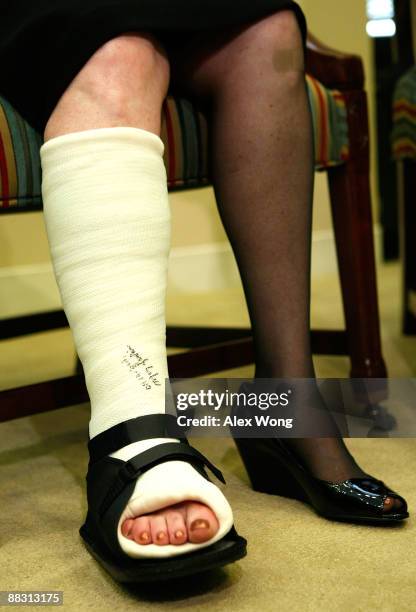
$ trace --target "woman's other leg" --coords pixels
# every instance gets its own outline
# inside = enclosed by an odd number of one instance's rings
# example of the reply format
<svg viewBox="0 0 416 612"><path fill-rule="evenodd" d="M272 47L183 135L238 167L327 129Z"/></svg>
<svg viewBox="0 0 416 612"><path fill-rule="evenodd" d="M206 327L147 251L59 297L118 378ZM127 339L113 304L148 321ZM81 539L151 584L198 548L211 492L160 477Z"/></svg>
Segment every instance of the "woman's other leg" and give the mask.
<svg viewBox="0 0 416 612"><path fill-rule="evenodd" d="M310 344L310 264L313 182L314 170L312 121L308 103L304 71L304 57L301 34L295 14L291 11L280 11L253 23L216 34L204 34L172 54L172 76L184 92L201 100L210 113L212 145L211 168L218 208L239 266L254 335L256 378L311 378L315 377ZM339 435L332 437L287 440L319 478L336 481L365 475L349 453ZM312 392L305 402L324 409L319 392ZM325 415L320 429L336 430ZM389 511L393 502L389 498L385 505Z"/></svg>

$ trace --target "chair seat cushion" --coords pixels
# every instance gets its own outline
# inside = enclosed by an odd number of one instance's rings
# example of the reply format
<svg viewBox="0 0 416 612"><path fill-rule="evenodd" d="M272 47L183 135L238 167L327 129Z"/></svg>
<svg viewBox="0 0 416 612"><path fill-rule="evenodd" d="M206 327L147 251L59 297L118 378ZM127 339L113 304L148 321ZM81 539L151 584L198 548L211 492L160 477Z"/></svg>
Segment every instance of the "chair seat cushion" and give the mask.
<svg viewBox="0 0 416 612"><path fill-rule="evenodd" d="M41 172L39 150L43 141L42 136L31 127L14 109L8 101L0 96L0 212L5 213L34 210L42 210L41 185ZM206 117L192 102L186 99L169 96L165 101L162 116L162 129L161 136L165 146L164 158L168 179L168 186L170 190L196 187L210 184L208 161L208 129ZM344 163L349 157L348 134L345 100L341 92L327 89L312 77L307 75L307 86L314 127L315 169L320 170Z"/></svg>

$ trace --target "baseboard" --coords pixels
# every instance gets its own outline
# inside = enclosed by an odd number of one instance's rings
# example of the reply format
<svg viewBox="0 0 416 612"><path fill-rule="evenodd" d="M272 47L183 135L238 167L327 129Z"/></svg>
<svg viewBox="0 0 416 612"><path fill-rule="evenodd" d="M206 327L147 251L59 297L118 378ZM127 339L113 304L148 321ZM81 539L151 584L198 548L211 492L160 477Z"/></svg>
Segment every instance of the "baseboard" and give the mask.
<svg viewBox="0 0 416 612"><path fill-rule="evenodd" d="M48 262L47 263L19 266L13 266L0 268L0 288L1 293L0 308L0 318L7 318L19 315L47 311L61 308L61 301L58 289L53 272L52 264Z"/></svg>
<svg viewBox="0 0 416 612"><path fill-rule="evenodd" d="M229 243L215 243L173 248L170 255L169 268L169 281L168 290L173 292L208 291L240 286L240 280L236 262ZM61 307L60 295L56 284L51 263L47 263L21 266L12 266L0 268L1 299L0 304L0 318L6 318L20 314L40 312ZM325 230L313 232L312 249L312 269L313 277L338 274L333 233ZM382 259L382 229L378 226L374 231L376 258L378 264Z"/></svg>
<svg viewBox="0 0 416 612"><path fill-rule="evenodd" d="M169 290L184 292L189 291L190 283L193 291L200 291L219 290L240 285L240 279L236 262L229 243L219 243L176 248L172 250L169 269ZM312 242L312 278L334 275L338 274L336 251L334 237L332 230L313 231ZM382 263L382 226L374 226L375 259L377 264Z"/></svg>
<svg viewBox="0 0 416 612"><path fill-rule="evenodd" d="M202 291L219 290L240 285L240 278L233 253L228 242L224 242L173 248L170 255L168 283L169 290L176 292Z"/></svg>
<svg viewBox="0 0 416 612"><path fill-rule="evenodd" d="M312 278L326 276L334 275L338 274L338 270L334 235L332 230L320 230L313 232L312 239ZM376 265L382 264L383 258L383 229L381 225L377 224L374 228L373 236L374 242ZM350 248L354 248L353 244Z"/></svg>

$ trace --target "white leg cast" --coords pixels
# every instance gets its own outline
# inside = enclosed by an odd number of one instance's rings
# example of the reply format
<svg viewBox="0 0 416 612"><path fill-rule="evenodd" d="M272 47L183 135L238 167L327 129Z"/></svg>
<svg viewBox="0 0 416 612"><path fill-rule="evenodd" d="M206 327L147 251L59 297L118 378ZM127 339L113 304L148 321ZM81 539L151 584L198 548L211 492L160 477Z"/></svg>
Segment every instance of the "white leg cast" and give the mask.
<svg viewBox="0 0 416 612"><path fill-rule="evenodd" d="M55 137L43 144L40 150L43 176L42 189L45 222L55 274L63 305L84 370L91 404L90 438L119 423L138 416L165 411L165 380L168 376L166 346L165 308L168 256L170 245L170 212L163 155L163 143L157 135L139 128L116 127L93 129ZM167 556L180 554L208 545L222 537L233 525L231 509L220 490L206 480L184 461L170 461L153 468L140 477L120 522L118 534L120 545L129 556ZM202 544L187 543L182 546L141 546L123 536L120 531L121 522L127 518L155 510L187 499L200 501L209 505L217 516L221 528L213 538ZM150 440L131 444L112 455L127 460L160 440Z"/></svg>

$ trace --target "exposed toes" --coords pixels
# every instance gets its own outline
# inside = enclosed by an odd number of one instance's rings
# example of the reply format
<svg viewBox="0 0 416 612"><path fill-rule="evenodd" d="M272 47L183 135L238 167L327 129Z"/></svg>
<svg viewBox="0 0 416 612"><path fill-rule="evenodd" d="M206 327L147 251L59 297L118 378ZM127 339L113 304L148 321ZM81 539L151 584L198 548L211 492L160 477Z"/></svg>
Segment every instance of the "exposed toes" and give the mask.
<svg viewBox="0 0 416 612"><path fill-rule="evenodd" d="M134 524L130 535L130 539L132 539L137 543L142 545L146 545L152 543L152 539L149 518L144 516L134 519Z"/></svg>
<svg viewBox="0 0 416 612"><path fill-rule="evenodd" d="M134 525L134 519L126 519L123 523L121 527L121 532L123 536L127 538L132 539L130 534Z"/></svg>
<svg viewBox="0 0 416 612"><path fill-rule="evenodd" d="M149 517L152 539L153 543L157 545L162 546L169 544L169 537L165 515L163 514L153 514Z"/></svg>
<svg viewBox="0 0 416 612"><path fill-rule="evenodd" d="M384 504L383 511L386 512L401 511L403 506L402 502L398 499L393 497L387 497L384 502Z"/></svg>
<svg viewBox="0 0 416 612"><path fill-rule="evenodd" d="M214 513L205 505L195 502L190 502L187 506L187 514L186 521L188 536L188 540L193 543L199 543L204 542L212 538L218 530L219 526L218 521Z"/></svg>
<svg viewBox="0 0 416 612"><path fill-rule="evenodd" d="M161 546L170 544L178 546L187 542L196 543L201 543L213 538L219 527L218 520L210 508L198 502L186 501L156 512L131 519L126 519L122 525L121 530L123 535L141 545L154 544Z"/></svg>
<svg viewBox="0 0 416 612"><path fill-rule="evenodd" d="M184 517L185 513L180 512L177 510L168 510L165 514L168 531L170 544L176 545L180 545L185 543L188 539L186 526Z"/></svg>

